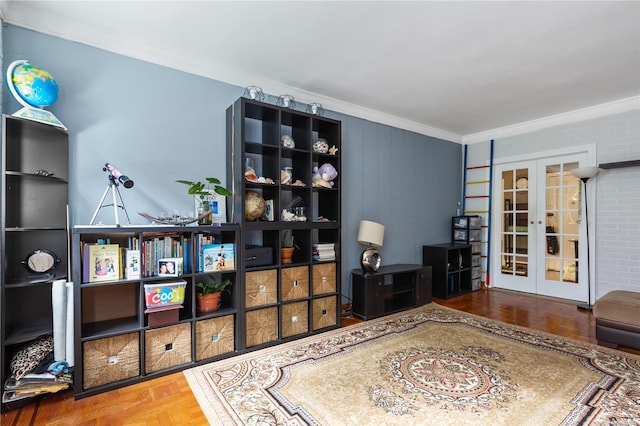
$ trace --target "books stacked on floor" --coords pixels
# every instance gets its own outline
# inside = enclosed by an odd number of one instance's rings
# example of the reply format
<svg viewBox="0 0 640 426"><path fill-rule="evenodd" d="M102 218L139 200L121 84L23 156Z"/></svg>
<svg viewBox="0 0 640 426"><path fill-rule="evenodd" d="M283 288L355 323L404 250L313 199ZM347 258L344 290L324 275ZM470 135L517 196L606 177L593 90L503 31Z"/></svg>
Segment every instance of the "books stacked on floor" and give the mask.
<svg viewBox="0 0 640 426"><path fill-rule="evenodd" d="M6 403L23 399L32 398L36 396L48 393L54 393L69 388L72 381L72 375L68 373L61 374L57 376L47 372L39 374L33 373L27 374L17 380L13 375L6 380L2 398L2 402Z"/></svg>
<svg viewBox="0 0 640 426"><path fill-rule="evenodd" d="M314 243L313 248L312 257L314 261L332 261L336 259L335 252L335 243Z"/></svg>
<svg viewBox="0 0 640 426"><path fill-rule="evenodd" d="M40 337L25 344L13 354L10 365L10 377L5 381L2 402L4 403L31 398L44 394L57 392L68 388L72 382L72 375L66 360L55 361L53 335Z"/></svg>

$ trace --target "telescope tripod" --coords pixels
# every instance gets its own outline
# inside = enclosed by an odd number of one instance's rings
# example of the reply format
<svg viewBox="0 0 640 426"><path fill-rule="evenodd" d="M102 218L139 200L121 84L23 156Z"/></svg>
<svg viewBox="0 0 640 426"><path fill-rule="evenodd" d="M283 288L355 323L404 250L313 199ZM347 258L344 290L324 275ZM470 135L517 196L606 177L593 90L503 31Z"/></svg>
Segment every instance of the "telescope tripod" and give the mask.
<svg viewBox="0 0 640 426"><path fill-rule="evenodd" d="M114 176L110 174L109 177L109 183L106 188L90 221L90 225L93 225L98 213L101 208L106 207L113 206L114 216L116 226L120 226L118 212L118 208L122 208L129 224L131 223L129 217L119 190L119 185ZM111 189L112 197L112 204L104 204L106 197L109 192ZM121 205L118 205L117 199L119 199Z"/></svg>

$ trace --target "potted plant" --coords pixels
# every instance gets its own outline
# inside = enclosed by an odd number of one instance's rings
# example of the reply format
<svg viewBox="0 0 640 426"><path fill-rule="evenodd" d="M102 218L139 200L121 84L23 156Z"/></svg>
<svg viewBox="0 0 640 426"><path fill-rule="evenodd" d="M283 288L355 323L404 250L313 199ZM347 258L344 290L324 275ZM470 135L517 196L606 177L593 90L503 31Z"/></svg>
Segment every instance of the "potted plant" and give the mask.
<svg viewBox="0 0 640 426"><path fill-rule="evenodd" d="M281 232L281 263L286 264L291 263L294 249L299 248L294 242L294 238L292 233L292 229L282 229Z"/></svg>
<svg viewBox="0 0 640 426"><path fill-rule="evenodd" d="M233 284L228 278L219 283L217 281L215 276L209 276L212 281L210 282L200 282L196 284L196 295L198 312L207 313L213 312L219 309L221 296L223 291L231 292L227 287Z"/></svg>
<svg viewBox="0 0 640 426"><path fill-rule="evenodd" d="M194 196L199 203L197 215L199 224L204 225L208 225L212 224L212 212L208 205L204 205L207 203L207 197L213 192L222 196L231 196L233 193L221 185L221 182L218 178L212 177L205 178L206 183L199 181L178 180L175 182L188 185L187 193ZM209 214L204 214L208 211L209 209Z"/></svg>

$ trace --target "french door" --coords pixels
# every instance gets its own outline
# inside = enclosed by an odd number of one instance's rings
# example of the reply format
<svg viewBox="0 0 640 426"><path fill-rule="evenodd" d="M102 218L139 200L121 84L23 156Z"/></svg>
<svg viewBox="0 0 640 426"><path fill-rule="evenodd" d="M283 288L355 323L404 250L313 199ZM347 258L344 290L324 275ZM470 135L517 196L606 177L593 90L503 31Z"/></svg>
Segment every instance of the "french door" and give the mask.
<svg viewBox="0 0 640 426"><path fill-rule="evenodd" d="M547 158L497 165L494 174L494 188L492 212L492 285L501 288L586 302L588 297L586 230L586 221L582 217L582 182L570 172L586 163L586 154L568 156Z"/></svg>

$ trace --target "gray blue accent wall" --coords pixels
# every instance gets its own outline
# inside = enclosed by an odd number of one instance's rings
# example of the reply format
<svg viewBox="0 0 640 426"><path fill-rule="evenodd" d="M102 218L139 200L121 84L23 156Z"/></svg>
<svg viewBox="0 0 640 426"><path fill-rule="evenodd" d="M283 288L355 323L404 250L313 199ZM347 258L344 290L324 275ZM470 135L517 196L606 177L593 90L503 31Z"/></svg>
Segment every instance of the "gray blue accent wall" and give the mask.
<svg viewBox="0 0 640 426"><path fill-rule="evenodd" d="M88 224L108 183L107 175L102 169L105 163L111 163L136 182L132 189L120 189L132 224L148 224L137 212L155 215L162 211L193 210L193 203L182 185L175 183L176 179L199 180L210 175L226 180L225 109L244 93L244 88L104 51L99 49L9 25L3 31L3 72L13 60L23 59L52 73L60 87L60 98L50 109L68 128L70 143L70 205L72 225ZM359 267L360 245L356 242L359 220L367 219L385 224L385 244L381 250L383 264L422 263L421 245L450 241L450 222L461 196L461 146L456 143L418 134L327 110L325 115L342 121L342 167L343 221L341 250L343 295L351 297L350 270ZM2 98L3 111L9 115L21 107L5 89ZM96 220L114 225L113 210L102 208Z"/></svg>

